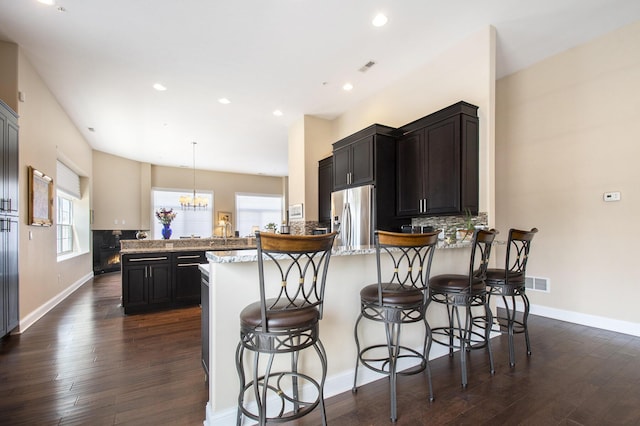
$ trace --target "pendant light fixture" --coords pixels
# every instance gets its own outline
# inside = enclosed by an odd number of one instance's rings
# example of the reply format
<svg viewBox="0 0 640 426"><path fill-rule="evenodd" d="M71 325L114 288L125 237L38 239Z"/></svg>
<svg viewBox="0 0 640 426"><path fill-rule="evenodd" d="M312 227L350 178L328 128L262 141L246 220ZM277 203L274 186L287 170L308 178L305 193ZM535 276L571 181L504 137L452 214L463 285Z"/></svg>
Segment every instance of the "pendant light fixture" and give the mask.
<svg viewBox="0 0 640 426"><path fill-rule="evenodd" d="M180 196L179 200L180 204L183 209L193 208L194 210L199 209L207 209L208 203L206 197L201 197L197 196L196 191L196 182L195 153L195 149L197 142L192 142L193 148L193 195L184 195Z"/></svg>

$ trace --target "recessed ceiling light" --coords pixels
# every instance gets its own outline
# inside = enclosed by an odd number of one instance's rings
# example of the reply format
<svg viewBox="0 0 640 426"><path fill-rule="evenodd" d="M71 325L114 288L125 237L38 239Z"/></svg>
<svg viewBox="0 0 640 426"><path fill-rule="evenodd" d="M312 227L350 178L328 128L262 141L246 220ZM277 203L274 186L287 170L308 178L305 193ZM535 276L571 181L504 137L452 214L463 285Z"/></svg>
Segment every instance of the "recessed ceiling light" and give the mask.
<svg viewBox="0 0 640 426"><path fill-rule="evenodd" d="M280 110L274 110L273 113L274 116L282 116L283 114L284 113Z"/></svg>
<svg viewBox="0 0 640 426"><path fill-rule="evenodd" d="M350 83L345 83L343 86L343 90L347 91L351 91L353 89L353 85Z"/></svg>
<svg viewBox="0 0 640 426"><path fill-rule="evenodd" d="M55 0L38 0L38 2L49 6L53 6L55 4Z"/></svg>
<svg viewBox="0 0 640 426"><path fill-rule="evenodd" d="M168 89L165 86L159 83L155 83L153 86L154 89L158 91L165 91Z"/></svg>
<svg viewBox="0 0 640 426"><path fill-rule="evenodd" d="M230 104L230 100L226 98L221 98L217 100L219 101L218 102L222 104Z"/></svg>
<svg viewBox="0 0 640 426"><path fill-rule="evenodd" d="M385 25L388 21L388 20L387 16L381 13L380 13L376 15L372 21L372 24L377 27L381 27Z"/></svg>

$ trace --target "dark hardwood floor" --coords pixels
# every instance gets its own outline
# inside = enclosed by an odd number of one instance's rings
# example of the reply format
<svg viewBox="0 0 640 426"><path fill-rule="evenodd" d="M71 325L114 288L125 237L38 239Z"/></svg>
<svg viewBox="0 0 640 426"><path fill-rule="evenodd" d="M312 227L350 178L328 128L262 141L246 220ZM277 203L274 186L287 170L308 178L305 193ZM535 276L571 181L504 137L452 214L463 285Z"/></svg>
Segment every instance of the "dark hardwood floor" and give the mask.
<svg viewBox="0 0 640 426"><path fill-rule="evenodd" d="M120 307L120 274L114 273L95 277L21 335L8 337L0 342L0 425L167 425L202 425L208 396L200 360L200 309L196 307L150 314L124 316ZM533 316L529 322L534 355L525 357L523 336L517 336L516 368L509 368L506 337L492 339L497 373L490 377L486 351L473 351L470 356L468 389L461 389L458 353L453 358L443 357L431 362L436 402L429 403L425 375L401 377L398 384L398 425L446 424L529 425L640 425L640 338ZM356 394L348 392L326 399L329 425L390 425L387 381L382 379L360 388ZM318 410L292 425L319 425Z"/></svg>

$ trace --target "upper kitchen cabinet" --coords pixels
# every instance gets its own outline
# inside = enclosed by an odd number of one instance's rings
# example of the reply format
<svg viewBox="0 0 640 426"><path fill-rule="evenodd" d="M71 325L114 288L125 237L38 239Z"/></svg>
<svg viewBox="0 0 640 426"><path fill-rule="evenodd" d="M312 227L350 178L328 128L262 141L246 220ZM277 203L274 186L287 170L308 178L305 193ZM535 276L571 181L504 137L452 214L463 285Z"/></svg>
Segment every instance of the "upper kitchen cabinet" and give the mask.
<svg viewBox="0 0 640 426"><path fill-rule="evenodd" d="M397 216L402 217L413 217L425 215L438 215L461 214L467 209L476 215L478 210L479 185L478 168L478 141L479 136L477 107L465 102L459 102L446 108L417 120L398 129L397 154L397 186L396 197Z"/></svg>
<svg viewBox="0 0 640 426"><path fill-rule="evenodd" d="M390 180L394 181L395 167L395 140L393 134L395 128L374 124L333 144L333 189L337 190L369 184L383 185Z"/></svg>
<svg viewBox="0 0 640 426"><path fill-rule="evenodd" d="M333 157L331 156L319 161L318 170L318 222L322 224L328 224L331 220L331 193L333 190Z"/></svg>
<svg viewBox="0 0 640 426"><path fill-rule="evenodd" d="M4 102L0 101L0 147L2 154L0 161L0 214L13 216L18 214L18 197L19 191L18 176L19 172L18 161L18 136L19 130L17 122L17 116Z"/></svg>

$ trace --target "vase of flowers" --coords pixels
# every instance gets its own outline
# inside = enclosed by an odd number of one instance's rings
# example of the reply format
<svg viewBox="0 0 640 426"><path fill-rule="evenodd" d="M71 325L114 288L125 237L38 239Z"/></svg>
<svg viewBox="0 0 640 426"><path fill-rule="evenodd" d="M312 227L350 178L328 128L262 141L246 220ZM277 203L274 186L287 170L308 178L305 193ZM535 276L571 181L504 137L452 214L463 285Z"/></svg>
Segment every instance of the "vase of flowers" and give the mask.
<svg viewBox="0 0 640 426"><path fill-rule="evenodd" d="M159 221L163 226L161 233L164 239L168 239L171 237L172 231L170 227L171 222L175 219L177 213L170 209L161 208L155 212L155 214Z"/></svg>

